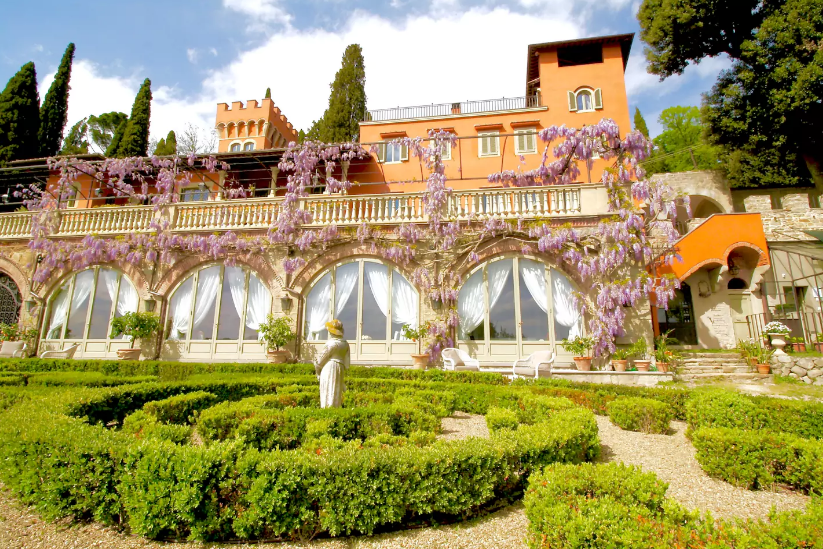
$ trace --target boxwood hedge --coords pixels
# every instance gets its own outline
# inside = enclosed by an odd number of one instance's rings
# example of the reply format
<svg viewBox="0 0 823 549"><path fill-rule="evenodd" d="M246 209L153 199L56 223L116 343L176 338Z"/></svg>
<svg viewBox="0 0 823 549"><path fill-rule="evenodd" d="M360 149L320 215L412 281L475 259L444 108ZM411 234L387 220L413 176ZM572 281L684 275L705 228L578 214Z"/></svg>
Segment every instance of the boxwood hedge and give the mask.
<svg viewBox="0 0 823 549"><path fill-rule="evenodd" d="M613 423L626 430L639 431L647 433L664 434L668 432L670 422L674 413L665 403L651 399L632 397L618 399L609 403L607 407L608 416Z"/></svg>

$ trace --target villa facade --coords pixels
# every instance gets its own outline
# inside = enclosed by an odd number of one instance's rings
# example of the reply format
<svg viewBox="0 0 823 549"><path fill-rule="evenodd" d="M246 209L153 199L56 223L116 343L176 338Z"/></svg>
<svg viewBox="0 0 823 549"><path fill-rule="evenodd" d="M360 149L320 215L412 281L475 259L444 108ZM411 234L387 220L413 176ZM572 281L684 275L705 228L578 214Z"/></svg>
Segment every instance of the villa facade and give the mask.
<svg viewBox="0 0 823 549"><path fill-rule="evenodd" d="M408 364L417 344L402 337L402 327L435 318L439 306L410 281L410 270L380 257L371 246L351 243L306 255L306 265L288 275L281 265L291 251L274 249L236 261L215 261L195 254L183 255L172 264L116 261L77 272L55 272L43 285L31 282L39 258L26 247L31 233L31 213L8 211L0 215L0 317L40 329L38 351L80 344L76 357L112 358L128 342L109 338L111 319L137 309L158 312L164 327L156 349L144 349L144 356L189 361L262 361L266 352L256 330L269 313L291 317L300 335L292 351L304 360L325 341L324 323L332 317L342 320L354 363ZM389 142L400 137L427 137L429 130L449 131L457 138L444 157L451 193L447 214L450 219L475 221L487 218L541 220L587 229L607 215L606 190L599 178L607 163L599 159L571 185L513 188L490 183L487 175L504 170L537 168L544 152L536 132L553 125L579 127L611 117L625 133L631 128L624 76L633 35L620 35L528 46L524 96L366 111L360 124L360 143L368 155L317 174L311 196L301 199L300 207L311 212L311 226L392 228L404 223L428 223L422 200L427 172L406 147ZM814 230L823 230L823 210L817 209L817 193L809 190L752 193L732 191L716 173L693 172L662 176L691 198L693 218L680 211L678 248L683 261L669 268L684 284L667 311L649 307L630 311L624 342L670 330L683 346L730 348L739 338L759 335L758 327L771 318L785 318L797 335L817 333L822 283L817 283L821 255ZM486 364L505 364L539 350L555 348L562 362L572 359L558 342L586 332L586 322L572 305L571 294L580 279L549 255L522 252L520 244L501 239L481 252L479 263L455 256L452 269L461 278L456 343ZM272 99L218 105L215 125L219 139L218 159L230 169L196 173L190 186L180 189L179 201L162 212L175 234L265 234L280 210L287 176L277 168L286 145L298 135ZM99 188L89 179L79 178L76 197L63 207L54 239L79 239L89 234L104 235L149 232L158 212ZM23 162L0 172L0 185L55 177L42 160ZM353 181L349 192L329 194L324 186L327 177ZM238 200L227 191L236 187L252 188L250 195Z"/></svg>

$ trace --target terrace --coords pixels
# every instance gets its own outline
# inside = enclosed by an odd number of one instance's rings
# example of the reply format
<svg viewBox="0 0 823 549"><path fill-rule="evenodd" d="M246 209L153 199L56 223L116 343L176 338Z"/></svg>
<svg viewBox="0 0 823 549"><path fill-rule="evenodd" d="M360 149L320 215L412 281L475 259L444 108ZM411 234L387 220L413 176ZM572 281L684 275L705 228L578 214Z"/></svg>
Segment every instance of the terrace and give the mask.
<svg viewBox="0 0 823 549"><path fill-rule="evenodd" d="M421 119L511 111L542 108L539 93L527 96L519 97L457 102L394 108L367 110L364 115L363 123L376 122L383 122L399 120Z"/></svg>

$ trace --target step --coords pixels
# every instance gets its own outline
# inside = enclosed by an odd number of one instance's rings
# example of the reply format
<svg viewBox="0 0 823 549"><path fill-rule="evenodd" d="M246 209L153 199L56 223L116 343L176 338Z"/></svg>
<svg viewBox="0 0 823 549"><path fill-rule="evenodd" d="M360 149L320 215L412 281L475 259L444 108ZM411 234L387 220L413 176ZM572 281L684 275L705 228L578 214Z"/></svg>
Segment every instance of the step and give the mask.
<svg viewBox="0 0 823 549"><path fill-rule="evenodd" d="M747 373L713 373L709 374L685 374L677 376L680 381L688 381L707 380L724 378L736 383L741 381L758 380L765 380L769 378L769 374Z"/></svg>
<svg viewBox="0 0 823 549"><path fill-rule="evenodd" d="M739 368L710 369L696 369L681 368L677 371L682 375L691 374L709 374L720 375L734 373L753 373L750 368L744 368Z"/></svg>
<svg viewBox="0 0 823 549"><path fill-rule="evenodd" d="M687 352L682 353L683 358L741 358L740 354L736 352L713 353Z"/></svg>

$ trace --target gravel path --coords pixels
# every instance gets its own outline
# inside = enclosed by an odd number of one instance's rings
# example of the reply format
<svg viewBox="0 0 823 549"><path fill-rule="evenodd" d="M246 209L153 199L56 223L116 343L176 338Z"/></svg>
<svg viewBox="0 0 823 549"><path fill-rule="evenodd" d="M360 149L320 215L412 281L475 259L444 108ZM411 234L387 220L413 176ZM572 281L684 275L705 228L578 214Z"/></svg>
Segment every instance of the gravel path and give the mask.
<svg viewBox="0 0 823 549"><path fill-rule="evenodd" d="M238 548L279 549L313 548L324 549L414 549L435 547L446 549L524 549L528 523L521 503L513 505L479 519L452 525L397 532L370 537L317 540L308 544L276 543L250 544L165 544L123 535L94 524L70 526L65 523L47 523L15 500L0 486L0 549L160 549L185 548L234 549ZM674 434L668 435L649 435L620 430L605 417L597 416L603 448L602 461L620 461L641 466L645 470L654 472L662 479L670 483L668 494L687 507L711 512L716 517L742 517L765 518L773 504L780 510L804 507L809 498L790 492L754 492L733 487L727 483L709 478L700 468L694 457L695 451L684 435L686 424L681 422L672 422ZM441 439L457 439L472 436L489 436L483 417L459 412L450 418L443 418Z"/></svg>

